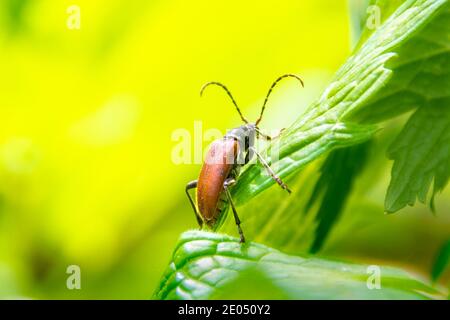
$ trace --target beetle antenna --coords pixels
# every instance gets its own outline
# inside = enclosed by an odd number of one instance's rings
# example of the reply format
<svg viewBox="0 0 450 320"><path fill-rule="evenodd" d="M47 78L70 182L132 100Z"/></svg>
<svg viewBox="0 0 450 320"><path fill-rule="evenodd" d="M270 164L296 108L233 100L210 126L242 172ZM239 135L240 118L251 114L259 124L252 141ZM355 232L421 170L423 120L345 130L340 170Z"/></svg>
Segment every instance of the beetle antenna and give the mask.
<svg viewBox="0 0 450 320"><path fill-rule="evenodd" d="M208 86L212 85L216 85L224 89L230 98L231 98L232 102L236 108L243 122L248 123L248 121L243 115L241 111L231 93L226 86L221 83L217 82L206 82L202 87L200 92L200 96L202 96L203 92Z"/></svg>
<svg viewBox="0 0 450 320"><path fill-rule="evenodd" d="M296 75L292 74L285 74L276 79L271 86L265 98L265 100L263 104L259 118L256 120L255 125L258 125L262 119L263 114L269 97L273 89L278 83L281 80L288 77L292 77L298 80L303 88L304 86L304 84L301 78Z"/></svg>

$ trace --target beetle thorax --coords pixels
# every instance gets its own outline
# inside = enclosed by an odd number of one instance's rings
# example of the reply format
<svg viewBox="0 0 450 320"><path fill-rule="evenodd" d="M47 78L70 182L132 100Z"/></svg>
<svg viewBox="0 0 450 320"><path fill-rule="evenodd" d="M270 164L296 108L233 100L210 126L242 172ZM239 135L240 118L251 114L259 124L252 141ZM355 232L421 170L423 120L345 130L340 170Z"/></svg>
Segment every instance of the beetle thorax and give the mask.
<svg viewBox="0 0 450 320"><path fill-rule="evenodd" d="M239 142L240 148L240 150L244 150L247 151L250 146L254 146L255 140L256 128L254 124L249 123L239 127L229 130L223 138L227 139L231 138Z"/></svg>

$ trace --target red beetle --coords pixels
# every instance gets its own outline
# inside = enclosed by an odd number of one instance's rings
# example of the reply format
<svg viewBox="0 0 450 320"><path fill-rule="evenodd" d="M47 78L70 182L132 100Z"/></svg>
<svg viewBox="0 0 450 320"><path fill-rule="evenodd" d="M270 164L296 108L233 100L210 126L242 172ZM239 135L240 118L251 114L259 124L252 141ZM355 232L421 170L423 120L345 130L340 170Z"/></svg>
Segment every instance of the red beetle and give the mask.
<svg viewBox="0 0 450 320"><path fill-rule="evenodd" d="M201 90L201 95L206 87L210 85L216 85L222 87L231 99L241 118L245 124L227 132L223 139L217 140L213 142L207 154L198 179L190 182L186 186L186 193L194 211L200 227L205 223L208 227L212 228L222 221L230 204L231 206L240 237L241 243L245 242L245 238L240 225L240 221L229 190L229 187L236 183L239 173L241 167L249 162L252 158L255 155L271 176L282 188L291 193L290 189L273 171L261 155L255 150L254 145L255 137L262 137L267 140L274 139L261 133L258 126L262 118L265 107L272 90L281 79L288 77L293 77L299 80L303 87L303 82L297 75L287 74L280 77L273 83L268 92L264 101L259 118L253 123L249 123L242 114L232 95L229 91L223 84L216 82L210 82L205 84ZM197 188L197 208L189 192L192 188Z"/></svg>

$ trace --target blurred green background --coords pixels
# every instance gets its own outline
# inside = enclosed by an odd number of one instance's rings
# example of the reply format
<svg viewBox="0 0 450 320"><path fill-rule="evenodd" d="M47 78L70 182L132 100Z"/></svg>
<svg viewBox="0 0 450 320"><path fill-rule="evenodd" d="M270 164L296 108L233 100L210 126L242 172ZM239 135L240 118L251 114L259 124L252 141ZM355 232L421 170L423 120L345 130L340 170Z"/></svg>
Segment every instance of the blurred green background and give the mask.
<svg viewBox="0 0 450 320"><path fill-rule="evenodd" d="M204 82L214 80L227 84L248 118L256 118L260 105L269 85L280 74L297 73L305 80L305 89L299 91L297 83L287 81L274 93L263 123L264 128L287 127L322 90L351 52L349 15L347 1L242 1L120 0L74 1L48 0L2 0L0 7L0 298L149 298L160 279L180 232L197 226L184 192L185 183L197 177L201 165L177 165L172 162L173 132L182 127L194 134L194 121L202 121L204 130L218 127L222 132L241 123L229 101L221 91L212 90L200 100L199 89ZM439 247L450 237L450 194L448 190L437 198L438 215L433 216L423 204L389 216L383 214L384 193L388 184L391 164L382 153L375 157L381 176L366 172L359 183L370 185L357 207L352 200L338 226L334 230L324 250L325 255L359 261L398 265L426 278ZM68 290L66 268L74 264L81 267L81 290ZM68 29L68 7L75 4L80 8L80 29ZM394 135L387 130L384 139Z"/></svg>

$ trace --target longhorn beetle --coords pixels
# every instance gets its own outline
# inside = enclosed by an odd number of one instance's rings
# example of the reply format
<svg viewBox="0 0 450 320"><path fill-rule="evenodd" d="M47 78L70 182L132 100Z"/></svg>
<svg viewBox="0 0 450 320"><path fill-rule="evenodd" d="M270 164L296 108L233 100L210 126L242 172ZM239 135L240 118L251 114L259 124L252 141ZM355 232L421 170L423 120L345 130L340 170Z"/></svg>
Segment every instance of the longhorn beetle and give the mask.
<svg viewBox="0 0 450 320"><path fill-rule="evenodd" d="M216 140L211 145L207 154L198 179L190 182L186 186L185 190L196 216L200 229L205 224L211 228L222 222L229 204L231 206L240 237L240 242L244 244L245 240L243 232L240 226L241 223L231 196L229 188L236 183L239 173L241 167L249 162L252 158L254 154L273 179L284 189L289 193L291 192L287 185L276 175L268 164L264 159L256 150L254 146L255 138L261 137L266 140L270 140L276 138L263 134L259 129L258 125L261 121L268 99L273 89L280 80L287 77L292 77L300 81L300 85L304 86L303 82L298 76L291 74L286 74L275 80L271 86L266 96L262 106L259 118L252 124L244 117L235 100L226 86L218 82L208 82L201 89L200 93L201 97L206 88L211 85L215 85L223 88L236 108L244 124L227 132L223 139ZM188 190L197 188L197 208Z"/></svg>

